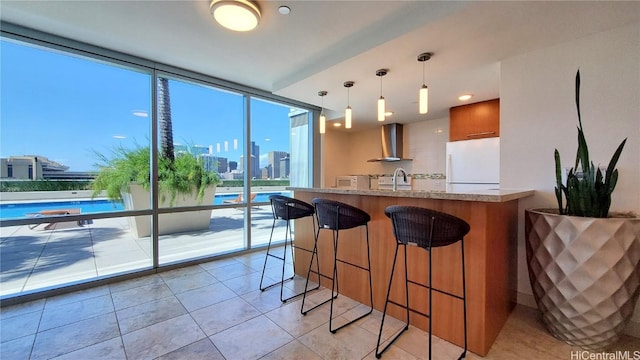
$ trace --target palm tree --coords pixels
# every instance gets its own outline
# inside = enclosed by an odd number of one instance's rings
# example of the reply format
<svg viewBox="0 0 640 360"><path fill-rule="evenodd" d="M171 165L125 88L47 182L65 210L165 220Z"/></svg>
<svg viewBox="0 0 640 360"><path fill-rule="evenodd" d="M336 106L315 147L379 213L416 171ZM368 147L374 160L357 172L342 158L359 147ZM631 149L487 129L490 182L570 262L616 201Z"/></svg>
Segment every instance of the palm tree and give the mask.
<svg viewBox="0 0 640 360"><path fill-rule="evenodd" d="M172 125L171 112L170 97L168 79L160 77L158 79L158 104L160 143L162 154L171 164L175 161L173 139Z"/></svg>

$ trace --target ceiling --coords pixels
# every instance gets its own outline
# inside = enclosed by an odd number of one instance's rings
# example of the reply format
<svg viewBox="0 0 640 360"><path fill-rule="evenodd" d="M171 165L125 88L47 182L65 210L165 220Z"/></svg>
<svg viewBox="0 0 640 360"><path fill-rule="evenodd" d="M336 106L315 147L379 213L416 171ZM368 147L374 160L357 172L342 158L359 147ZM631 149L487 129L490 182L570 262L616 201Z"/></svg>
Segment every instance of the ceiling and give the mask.
<svg viewBox="0 0 640 360"><path fill-rule="evenodd" d="M382 93L394 115L386 121L405 123L447 117L449 107L463 104L456 98L463 93L474 93L473 102L499 97L501 60L634 22L640 21L640 2L585 1L571 2L516 1L512 2L486 1L257 1L263 15L258 28L248 33L231 32L217 25L209 12L209 1L144 1L23 1L1 0L0 7L1 20L246 85L289 98L320 106L319 90L329 91L323 101L329 118L340 120L347 105L347 91L342 84L348 80L356 82L350 90L350 104L353 109L353 131L376 126L376 101ZM430 92L430 112L424 116L417 113L417 94L422 82L423 64L416 60L422 52L433 52L434 56L423 65ZM277 8L283 4L291 8L290 15L280 15ZM382 79L376 76L376 69L390 69Z"/></svg>

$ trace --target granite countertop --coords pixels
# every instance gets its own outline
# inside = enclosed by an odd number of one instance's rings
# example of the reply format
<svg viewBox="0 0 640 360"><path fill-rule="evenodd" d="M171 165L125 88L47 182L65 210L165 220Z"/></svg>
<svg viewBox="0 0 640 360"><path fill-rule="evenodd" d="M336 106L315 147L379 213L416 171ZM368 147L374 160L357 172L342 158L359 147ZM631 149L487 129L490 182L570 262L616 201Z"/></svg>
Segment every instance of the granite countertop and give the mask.
<svg viewBox="0 0 640 360"><path fill-rule="evenodd" d="M366 190L357 190L330 188L311 188L287 187L286 190L319 193L354 195L395 197L416 198L469 201L484 202L506 202L534 195L534 190L511 189L485 190L455 191L437 191L415 190L402 190L398 191L386 190L376 190L372 189Z"/></svg>

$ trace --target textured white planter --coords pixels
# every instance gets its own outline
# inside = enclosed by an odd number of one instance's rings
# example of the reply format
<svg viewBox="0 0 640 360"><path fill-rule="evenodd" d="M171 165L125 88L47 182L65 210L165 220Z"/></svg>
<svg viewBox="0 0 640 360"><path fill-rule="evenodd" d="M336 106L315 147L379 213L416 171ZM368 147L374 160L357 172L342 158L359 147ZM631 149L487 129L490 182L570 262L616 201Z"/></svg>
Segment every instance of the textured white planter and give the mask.
<svg viewBox="0 0 640 360"><path fill-rule="evenodd" d="M640 218L589 218L559 215L537 210L526 210L525 219L526 249L530 281L538 307L542 314L542 321L553 336L573 345L592 350L602 349L616 342L622 333L632 314L640 292Z"/></svg>
<svg viewBox="0 0 640 360"><path fill-rule="evenodd" d="M211 217L211 210L203 210L159 215L159 235L169 234L192 231L208 230L210 225ZM123 194L124 203L127 210L138 210L150 208L150 194L142 186L135 184L130 184L130 193ZM194 191L194 195L186 195L178 194L172 207L195 206L203 204L213 204L213 200L215 195L216 185L206 188L203 200L198 200ZM150 216L138 216L129 218L130 229L137 238L150 236ZM160 207L169 207L169 201L168 197L164 202L160 197Z"/></svg>

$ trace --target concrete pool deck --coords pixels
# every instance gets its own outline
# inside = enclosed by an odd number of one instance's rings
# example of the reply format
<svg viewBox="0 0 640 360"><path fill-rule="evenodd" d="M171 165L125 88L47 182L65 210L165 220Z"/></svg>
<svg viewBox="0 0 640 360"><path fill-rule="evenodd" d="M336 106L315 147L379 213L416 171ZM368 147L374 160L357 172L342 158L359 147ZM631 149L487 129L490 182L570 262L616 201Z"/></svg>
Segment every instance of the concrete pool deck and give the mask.
<svg viewBox="0 0 640 360"><path fill-rule="evenodd" d="M0 297L4 298L18 295L25 292L31 292L138 270L151 268L151 238L135 238L130 232L127 218L111 218L107 219L94 219L92 224L78 226L76 222L60 223L46 231L43 227L31 229L27 225L0 227ZM213 210L209 230L160 236L159 241L159 260L161 265L201 257L227 253L244 249L244 210L232 208ZM252 208L252 246L268 244L273 218L269 204ZM274 241L284 239L284 222L278 220L274 234Z"/></svg>

